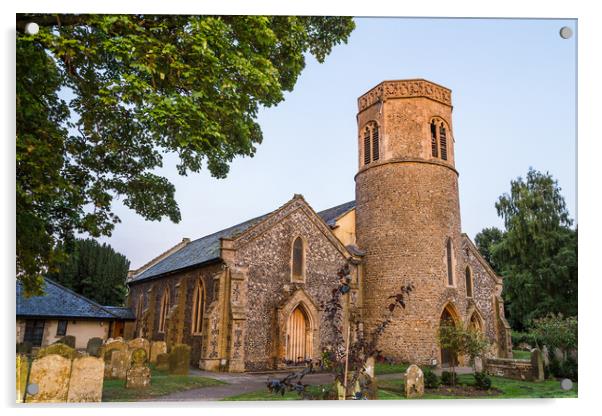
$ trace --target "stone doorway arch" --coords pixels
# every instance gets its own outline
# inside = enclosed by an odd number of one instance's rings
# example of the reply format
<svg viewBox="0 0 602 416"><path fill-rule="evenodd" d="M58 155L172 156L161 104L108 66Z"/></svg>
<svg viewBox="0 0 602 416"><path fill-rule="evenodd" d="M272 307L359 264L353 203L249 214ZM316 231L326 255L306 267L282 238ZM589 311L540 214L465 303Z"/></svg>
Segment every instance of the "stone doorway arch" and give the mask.
<svg viewBox="0 0 602 416"><path fill-rule="evenodd" d="M455 326L459 325L461 321L454 306L449 302L444 308L441 314L439 323L440 327L444 325L453 325ZM440 361L442 367L457 366L459 362L457 356L451 351L445 348L441 347L440 350Z"/></svg>

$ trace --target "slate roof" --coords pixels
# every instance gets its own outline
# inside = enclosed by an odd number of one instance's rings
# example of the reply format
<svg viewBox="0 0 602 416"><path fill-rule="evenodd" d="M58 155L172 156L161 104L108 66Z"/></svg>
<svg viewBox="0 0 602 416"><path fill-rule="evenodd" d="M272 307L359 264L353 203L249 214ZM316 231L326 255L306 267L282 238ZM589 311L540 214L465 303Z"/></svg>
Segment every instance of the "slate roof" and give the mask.
<svg viewBox="0 0 602 416"><path fill-rule="evenodd" d="M220 238L234 238L253 226L259 223L272 213L268 213L231 227L200 238L189 243L179 250L158 262L154 265L130 280L131 283L162 275L171 272L213 261L218 260L220 256ZM332 227L339 216L349 211L355 207L355 201L351 201L344 204L322 211L318 213L328 225Z"/></svg>
<svg viewBox="0 0 602 416"><path fill-rule="evenodd" d="M131 309L127 307L109 306L103 306L103 308L107 310L114 315L115 315L121 319L126 320L136 320L136 317Z"/></svg>
<svg viewBox="0 0 602 416"><path fill-rule="evenodd" d="M21 283L17 280L16 287L16 313L17 317L61 318L100 319L105 320L124 319L124 318L91 300L55 282L50 279L46 278L44 285L44 295L26 298L23 294L23 289Z"/></svg>

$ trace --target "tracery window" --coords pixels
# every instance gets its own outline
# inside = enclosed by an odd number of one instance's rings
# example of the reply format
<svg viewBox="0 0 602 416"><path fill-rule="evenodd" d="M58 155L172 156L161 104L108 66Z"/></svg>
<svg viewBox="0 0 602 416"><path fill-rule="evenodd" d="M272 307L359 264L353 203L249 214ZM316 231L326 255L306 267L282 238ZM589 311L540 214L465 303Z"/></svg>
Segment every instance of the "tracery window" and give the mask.
<svg viewBox="0 0 602 416"><path fill-rule="evenodd" d="M373 121L367 124L363 132L364 156L364 164L366 165L374 161L379 160L380 156L380 134L378 124Z"/></svg>
<svg viewBox="0 0 602 416"><path fill-rule="evenodd" d="M158 331L161 332L165 332L165 325L168 312L169 308L169 292L168 288L165 288L161 300L161 304L159 320L159 324Z"/></svg>
<svg viewBox="0 0 602 416"><path fill-rule="evenodd" d="M465 273L466 285L466 289L467 297L472 297L473 295L473 283L472 272L469 266L467 266L466 269Z"/></svg>
<svg viewBox="0 0 602 416"><path fill-rule="evenodd" d="M453 268L453 249L452 242L451 238L448 238L446 244L446 253L447 273L447 277L449 287L454 285Z"/></svg>
<svg viewBox="0 0 602 416"><path fill-rule="evenodd" d="M301 237L297 237L293 243L292 258L292 281L304 281L305 261L305 250L304 243Z"/></svg>
<svg viewBox="0 0 602 416"><path fill-rule="evenodd" d="M192 322L192 327L191 329L193 334L202 334L203 313L204 315L205 297L204 288L201 278L197 282L193 295Z"/></svg>
<svg viewBox="0 0 602 416"><path fill-rule="evenodd" d="M430 123L429 127L431 143L431 153L432 157L437 158L444 160L448 160L448 143L449 129L444 121L438 118L433 118Z"/></svg>

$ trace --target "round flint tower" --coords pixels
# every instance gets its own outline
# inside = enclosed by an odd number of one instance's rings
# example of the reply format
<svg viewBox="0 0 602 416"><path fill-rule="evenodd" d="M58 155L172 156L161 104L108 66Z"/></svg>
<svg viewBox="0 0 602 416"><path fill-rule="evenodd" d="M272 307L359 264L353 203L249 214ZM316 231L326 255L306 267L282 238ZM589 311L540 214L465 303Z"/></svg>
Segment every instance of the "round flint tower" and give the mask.
<svg viewBox="0 0 602 416"><path fill-rule="evenodd" d="M383 81L358 99L358 116L359 169L356 178L356 231L358 246L365 251L364 264L363 307L365 327L368 331L381 321L390 302L388 297L397 293L402 285L413 283L415 287L403 312L396 312L395 319L382 336L379 346L385 356L421 363L441 362L442 356L436 336L444 309L454 319L460 319L466 308L466 298L458 295L463 292L465 283L462 277L461 234L458 189L458 173L455 169L451 93L449 89L425 80Z"/></svg>

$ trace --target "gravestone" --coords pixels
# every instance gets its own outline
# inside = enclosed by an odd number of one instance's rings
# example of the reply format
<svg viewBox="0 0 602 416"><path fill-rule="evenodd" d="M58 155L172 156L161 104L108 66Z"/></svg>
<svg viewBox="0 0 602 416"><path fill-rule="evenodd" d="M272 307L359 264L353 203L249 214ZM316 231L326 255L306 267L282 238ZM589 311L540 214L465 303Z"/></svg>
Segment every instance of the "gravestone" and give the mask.
<svg viewBox="0 0 602 416"><path fill-rule="evenodd" d="M174 346L169 354L169 372L172 374L187 375L189 370L190 360L190 346L185 344L178 344Z"/></svg>
<svg viewBox="0 0 602 416"><path fill-rule="evenodd" d="M109 369L108 376L106 370L107 367L105 362L105 377L115 379L125 379L128 368L128 356L126 351L122 350L111 350L111 358L108 367Z"/></svg>
<svg viewBox="0 0 602 416"><path fill-rule="evenodd" d="M156 366L157 370L164 371L168 371L169 369L169 354L167 353L162 353L157 355L156 364Z"/></svg>
<svg viewBox="0 0 602 416"><path fill-rule="evenodd" d="M475 372L479 372L477 373L483 372L484 369L483 360L481 357L475 357L474 360Z"/></svg>
<svg viewBox="0 0 602 416"><path fill-rule="evenodd" d="M544 368L544 364L543 353L537 347L531 351L531 355L532 375L533 381L545 381Z"/></svg>
<svg viewBox="0 0 602 416"><path fill-rule="evenodd" d="M133 351L140 348L144 349L146 354L146 358L150 356L150 344L148 340L143 338L136 338L127 342L127 347L130 353L130 357Z"/></svg>
<svg viewBox="0 0 602 416"><path fill-rule="evenodd" d="M46 356L55 354L61 356L70 360L74 359L78 354L76 350L63 343L56 343L41 349L37 352L36 358L42 358Z"/></svg>
<svg viewBox="0 0 602 416"><path fill-rule="evenodd" d="M408 368L405 373L405 397L410 398L421 397L424 393L424 378L422 370L416 365L412 364Z"/></svg>
<svg viewBox="0 0 602 416"><path fill-rule="evenodd" d="M127 371L126 382L126 388L135 389L145 388L150 385L151 377L150 369L147 365L147 356L146 351L142 348L138 348L131 353L131 362L130 367Z"/></svg>
<svg viewBox="0 0 602 416"><path fill-rule="evenodd" d="M71 367L71 359L55 354L50 354L34 360L31 367L29 381L29 385L35 385L36 388L29 390L25 401L34 403L41 402L66 402L67 398Z"/></svg>
<svg viewBox="0 0 602 416"><path fill-rule="evenodd" d="M151 343L150 352L150 362L152 363L156 363L157 361L157 357L159 354L166 353L167 351L166 341L155 341Z"/></svg>
<svg viewBox="0 0 602 416"><path fill-rule="evenodd" d="M111 341L108 341L101 347L100 352L100 356L104 359L105 365L105 378L112 378L112 354L115 350L123 352L124 356L123 360L127 363L126 356L127 345L119 340L115 340Z"/></svg>
<svg viewBox="0 0 602 416"><path fill-rule="evenodd" d="M100 357L101 348L103 343L103 339L98 337L94 337L89 339L87 345L86 350L89 355L96 357Z"/></svg>
<svg viewBox="0 0 602 416"><path fill-rule="evenodd" d="M88 356L74 359L72 365L67 400L69 402L100 402L102 397L103 380L104 372L104 363L102 359L96 357Z"/></svg>
<svg viewBox="0 0 602 416"><path fill-rule="evenodd" d="M29 362L27 356L23 354L18 354L16 357L16 403L21 403L22 402L27 383L27 375L29 367Z"/></svg>
<svg viewBox="0 0 602 416"><path fill-rule="evenodd" d="M57 343L61 343L66 345L74 349L75 349L76 343L76 337L72 335L65 335L55 342L55 344Z"/></svg>

